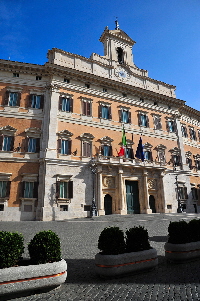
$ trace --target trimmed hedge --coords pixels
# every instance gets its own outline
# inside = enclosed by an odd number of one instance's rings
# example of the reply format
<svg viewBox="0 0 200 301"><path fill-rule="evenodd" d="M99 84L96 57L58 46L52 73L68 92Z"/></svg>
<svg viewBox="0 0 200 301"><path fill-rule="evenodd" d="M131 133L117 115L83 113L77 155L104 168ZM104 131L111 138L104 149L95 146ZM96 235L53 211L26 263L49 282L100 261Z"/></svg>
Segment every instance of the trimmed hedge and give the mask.
<svg viewBox="0 0 200 301"><path fill-rule="evenodd" d="M114 255L121 254L125 252L125 246L124 235L123 231L118 228L120 227L107 227L109 228L104 228L99 237L98 243L98 247L103 255Z"/></svg>
<svg viewBox="0 0 200 301"><path fill-rule="evenodd" d="M22 234L17 233L13 233L4 231L0 231L0 268L8 268L16 265L23 253L24 249L24 240Z"/></svg>
<svg viewBox="0 0 200 301"><path fill-rule="evenodd" d="M53 262L60 261L61 259L61 253L60 240L56 233L55 233L50 230L46 231L42 231L36 234L33 238L28 245L29 254L32 262L35 264L40 264Z"/></svg>
<svg viewBox="0 0 200 301"><path fill-rule="evenodd" d="M183 244L191 242L200 241L200 220L198 219L193 219L187 223L186 221L182 220L181 220L177 222L170 222L168 229L168 242L174 244Z"/></svg>
<svg viewBox="0 0 200 301"><path fill-rule="evenodd" d="M114 227L104 228L99 237L98 243L98 247L100 250L102 255L114 255L131 252L136 252L150 249L151 247L149 243L148 231L141 226L139 226L130 229L126 231L126 237L124 237L124 235L123 231L118 228L120 227Z"/></svg>
<svg viewBox="0 0 200 301"><path fill-rule="evenodd" d="M150 246L148 233L147 229L144 229L144 227L140 226L132 228L126 231L126 251L129 252L136 252L150 249L151 248Z"/></svg>

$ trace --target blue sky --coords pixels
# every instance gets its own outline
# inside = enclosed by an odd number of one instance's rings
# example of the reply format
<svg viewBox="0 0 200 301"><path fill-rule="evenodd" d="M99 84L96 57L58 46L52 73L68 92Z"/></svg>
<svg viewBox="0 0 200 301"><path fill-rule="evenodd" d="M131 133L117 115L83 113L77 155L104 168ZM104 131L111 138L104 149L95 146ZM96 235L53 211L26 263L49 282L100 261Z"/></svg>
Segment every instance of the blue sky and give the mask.
<svg viewBox="0 0 200 301"><path fill-rule="evenodd" d="M149 77L177 86L176 92L177 98L185 100L188 105L200 111L200 0L56 0L0 0L0 59L6 59L37 64L44 64L47 60L46 56L48 49L55 47L73 53L88 57L94 52L103 55L103 46L98 40L106 25L113 30L115 26L114 20L118 17L120 28L126 32L136 43L133 48L134 62L139 68L149 70Z"/></svg>

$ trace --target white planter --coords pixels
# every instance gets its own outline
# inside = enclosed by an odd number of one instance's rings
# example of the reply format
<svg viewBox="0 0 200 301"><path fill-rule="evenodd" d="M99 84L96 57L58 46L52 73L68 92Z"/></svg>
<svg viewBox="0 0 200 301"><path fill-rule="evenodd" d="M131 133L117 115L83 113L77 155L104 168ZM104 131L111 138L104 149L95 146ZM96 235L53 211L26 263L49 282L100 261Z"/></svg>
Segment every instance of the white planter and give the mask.
<svg viewBox="0 0 200 301"><path fill-rule="evenodd" d="M133 272L151 268L155 267L158 263L157 253L156 249L152 248L152 249L136 252L127 253L116 255L103 255L99 253L95 255L95 270L100 276L105 277L115 276Z"/></svg>
<svg viewBox="0 0 200 301"><path fill-rule="evenodd" d="M35 265L22 266L0 269L0 295L10 293L20 292L23 291L49 287L53 286L57 286L65 282L67 275L67 263L63 258L61 261L57 262Z"/></svg>
<svg viewBox="0 0 200 301"><path fill-rule="evenodd" d="M165 249L165 258L171 261L181 261L188 260L200 257L200 241L196 241L198 242L194 242L182 244L178 244L166 243L164 247Z"/></svg>

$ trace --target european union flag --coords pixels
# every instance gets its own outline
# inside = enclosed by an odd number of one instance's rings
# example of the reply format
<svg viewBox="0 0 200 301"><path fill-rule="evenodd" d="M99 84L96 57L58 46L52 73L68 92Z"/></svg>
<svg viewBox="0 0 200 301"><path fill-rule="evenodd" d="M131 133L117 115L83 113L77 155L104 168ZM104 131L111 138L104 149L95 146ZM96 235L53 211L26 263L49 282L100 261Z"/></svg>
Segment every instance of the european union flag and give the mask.
<svg viewBox="0 0 200 301"><path fill-rule="evenodd" d="M136 156L137 158L142 160L143 163L144 159L144 155L142 141L141 136L140 138L136 152Z"/></svg>

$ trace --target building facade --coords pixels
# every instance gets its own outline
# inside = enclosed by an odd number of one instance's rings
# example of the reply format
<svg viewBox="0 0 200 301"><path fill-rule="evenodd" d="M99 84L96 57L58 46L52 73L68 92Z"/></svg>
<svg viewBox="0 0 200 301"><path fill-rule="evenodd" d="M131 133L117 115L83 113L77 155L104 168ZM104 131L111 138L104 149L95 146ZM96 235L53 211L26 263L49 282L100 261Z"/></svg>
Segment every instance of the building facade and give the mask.
<svg viewBox="0 0 200 301"><path fill-rule="evenodd" d="M147 71L139 68L134 63L132 49L135 42L117 25L113 31L106 27L100 38L104 48L104 56L92 53L90 59L55 48L48 51L48 62L42 65L0 60L0 219L5 221L36 220L48 221L90 216L93 203L98 215L111 214L156 213L174 213L178 211L193 212L200 212L200 112L186 105L184 101L176 98L175 86L150 78ZM136 154L140 140L143 150L144 160ZM122 141L122 135L125 131L126 142L125 149ZM122 156L118 153L122 147L124 152Z"/></svg>

